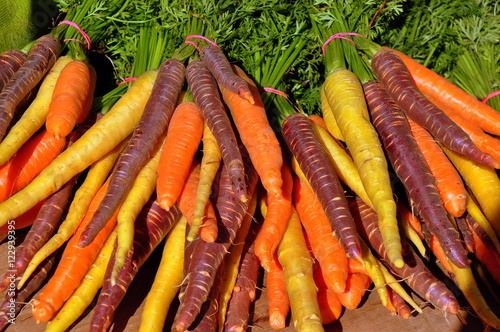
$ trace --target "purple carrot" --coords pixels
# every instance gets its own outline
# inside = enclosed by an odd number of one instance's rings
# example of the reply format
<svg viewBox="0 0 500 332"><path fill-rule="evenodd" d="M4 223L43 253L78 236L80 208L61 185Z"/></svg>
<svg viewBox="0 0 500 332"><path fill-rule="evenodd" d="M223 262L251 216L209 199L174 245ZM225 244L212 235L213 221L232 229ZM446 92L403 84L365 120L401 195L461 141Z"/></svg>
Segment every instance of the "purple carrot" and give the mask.
<svg viewBox="0 0 500 332"><path fill-rule="evenodd" d="M462 239L465 247L469 253L473 253L474 251L473 239L472 237L471 230L468 226L467 217L471 215L466 214L465 216L455 218L456 224Z"/></svg>
<svg viewBox="0 0 500 332"><path fill-rule="evenodd" d="M234 239L248 208L248 200L244 203L233 190L228 172L226 167L221 167L218 178L213 188L214 196L214 205L217 214L219 231L217 240L213 242L205 242L198 235L192 242L193 247L189 265L186 271L185 283L185 291L182 298L178 314L174 323L174 330L185 331L194 321L200 312L202 305L206 300L214 282L216 273ZM248 193L254 193L258 178L257 174L246 153L244 154L245 170L248 186Z"/></svg>
<svg viewBox="0 0 500 332"><path fill-rule="evenodd" d="M91 222L87 226L82 233L79 244L82 248L89 245L123 202L135 179L140 170L152 156L157 146L160 142L160 138L167 128L169 122L174 110L185 80L185 68L183 63L175 59L168 59L162 63L149 98L140 121L127 145L121 154L112 172L109 185L106 194L92 218Z"/></svg>
<svg viewBox="0 0 500 332"><path fill-rule="evenodd" d="M61 52L61 46L58 39L50 35L44 35L35 41L25 60L18 70L14 74L0 93L0 140L2 140L6 133L13 118L18 105L38 83L42 80L45 75L53 66Z"/></svg>
<svg viewBox="0 0 500 332"><path fill-rule="evenodd" d="M347 255L355 259L361 259L361 249L360 240L353 220L348 208L347 200L344 194L344 190L330 160L312 129L310 121L305 115L298 113L287 116L282 125L282 132L287 145L293 155L296 159L301 169L318 197L332 227L334 234L339 240Z"/></svg>
<svg viewBox="0 0 500 332"><path fill-rule="evenodd" d="M384 148L396 174L402 182L404 186L416 212L424 222L428 224L429 231L436 236L448 256L458 267L468 267L467 251L464 247L459 233L449 219L436 185L436 181L431 172L413 137L405 115L398 105L392 99L383 85L375 81L370 81L363 85L368 106L373 124L380 136Z"/></svg>
<svg viewBox="0 0 500 332"><path fill-rule="evenodd" d="M479 163L485 164L495 168L500 168L500 162L496 160L489 154L482 151L476 146L468 135L463 129L454 122L441 110L426 98L417 88L407 67L398 55L390 49L384 49L377 52L372 58L371 65L375 75L384 86L391 97L408 116L423 127L427 129L436 139L449 148Z"/></svg>
<svg viewBox="0 0 500 332"><path fill-rule="evenodd" d="M234 191L242 201L247 201L247 187L245 175L245 170L235 133L224 105L215 79L210 71L203 62L196 60L190 63L186 69L186 78L194 99L198 105L207 124L216 139L221 151L222 157L225 167L228 171Z"/></svg>
<svg viewBox="0 0 500 332"><path fill-rule="evenodd" d="M20 67L26 58L26 54L21 51L14 49L8 50L0 54L0 91L2 91L5 86L10 79L13 75Z"/></svg>
<svg viewBox="0 0 500 332"><path fill-rule="evenodd" d="M234 73L234 71L229 61L220 47L210 44L202 48L201 55L201 59L206 66L211 72L218 84L228 89L242 98L247 100L254 105L254 100L253 95L246 81Z"/></svg>
<svg viewBox="0 0 500 332"><path fill-rule="evenodd" d="M451 314L457 314L460 306L452 291L428 269L424 262L414 252L410 245L406 242L403 243L403 252L404 266L399 268L392 264L388 258L383 242L378 224L378 217L374 211L358 197L354 198L349 198L349 205L357 227L360 233L376 252L381 259L386 263L395 274L405 281L408 286L420 296L439 308Z"/></svg>

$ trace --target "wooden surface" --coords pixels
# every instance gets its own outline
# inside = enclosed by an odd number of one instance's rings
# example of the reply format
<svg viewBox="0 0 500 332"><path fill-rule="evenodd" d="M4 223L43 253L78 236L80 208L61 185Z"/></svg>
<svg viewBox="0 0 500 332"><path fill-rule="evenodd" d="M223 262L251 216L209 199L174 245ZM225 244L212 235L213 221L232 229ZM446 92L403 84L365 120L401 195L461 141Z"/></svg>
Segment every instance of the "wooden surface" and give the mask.
<svg viewBox="0 0 500 332"><path fill-rule="evenodd" d="M464 303L464 307L459 316L447 315L440 310L423 304L423 313L413 316L406 320L398 316L391 316L390 312L382 306L376 292L366 294L364 301L356 310L345 311L338 322L325 326L326 331L352 332L369 331L399 331L403 330L407 332L415 331L436 332L481 332L483 328L479 320L466 309L467 303ZM110 330L114 332L127 331L137 331L139 326L145 297L154 277L156 267L159 262L159 250L156 250L139 272L116 314L114 324ZM263 332L274 331L269 325L267 318L266 295L265 287L260 283L259 287L258 298L253 309L253 319L248 331L255 332ZM36 324L31 314L31 306L27 305L16 319L14 325L10 325L5 331L44 331L45 324ZM69 331L77 332L86 331L93 314L90 307ZM3 277L7 262L5 241L0 244L0 276ZM173 311L165 324L165 332L171 329ZM287 327L280 331L287 332L296 331L289 322ZM175 302L171 307L176 308ZM422 301L415 299L419 304Z"/></svg>

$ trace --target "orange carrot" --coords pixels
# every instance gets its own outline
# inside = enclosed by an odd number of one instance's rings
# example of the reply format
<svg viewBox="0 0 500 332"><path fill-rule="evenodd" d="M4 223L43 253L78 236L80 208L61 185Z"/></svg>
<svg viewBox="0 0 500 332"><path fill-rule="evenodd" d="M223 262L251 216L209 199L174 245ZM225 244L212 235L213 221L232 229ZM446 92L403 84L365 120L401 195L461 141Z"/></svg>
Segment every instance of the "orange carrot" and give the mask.
<svg viewBox="0 0 500 332"><path fill-rule="evenodd" d="M56 83L47 115L46 122L46 127L47 131L57 137L66 137L73 129L82 115L85 102L90 91L91 77L89 66L84 61L74 60L64 67Z"/></svg>
<svg viewBox="0 0 500 332"><path fill-rule="evenodd" d="M354 309L358 307L366 291L368 291L372 281L369 276L363 273L353 273L348 276L346 283L346 290L342 293L338 293L337 295L340 301L345 308L350 310Z"/></svg>
<svg viewBox="0 0 500 332"><path fill-rule="evenodd" d="M112 230L116 222L117 213L112 217L105 227L101 230L92 243L83 248L78 246L79 239L82 232L91 219L100 202L104 196L109 183L109 178L95 196L90 205L87 213L73 237L69 240L60 260L57 268L53 275L37 298L33 302L34 307L32 313L37 322L44 322L50 320L77 287L98 254L101 247L109 234Z"/></svg>
<svg viewBox="0 0 500 332"><path fill-rule="evenodd" d="M500 135L500 113L488 105L478 100L435 72L418 63L417 61L395 50L393 50L403 61L408 68L418 89L425 93L432 95L440 100L449 107L452 111L473 123L479 126L485 131L495 135Z"/></svg>
<svg viewBox="0 0 500 332"><path fill-rule="evenodd" d="M467 192L461 177L456 169L430 133L414 121L408 118L411 131L417 145L428 165L432 174L436 180L438 189L445 208L449 213L456 217L462 216L466 209Z"/></svg>
<svg viewBox="0 0 500 332"><path fill-rule="evenodd" d="M283 161L281 148L275 133L270 125L260 94L255 83L245 74L241 68L233 66L235 74L246 82L252 94L253 103L243 98L221 85L219 87L223 99L230 111L240 137L247 150L264 187L269 194L278 197L280 196L283 183L281 168Z"/></svg>
<svg viewBox="0 0 500 332"><path fill-rule="evenodd" d="M266 280L267 296L269 319L270 326L274 329L283 329L286 325L286 319L290 310L290 304L282 267L277 258L275 253L269 265L269 271L266 272Z"/></svg>
<svg viewBox="0 0 500 332"><path fill-rule="evenodd" d="M450 273L454 273L451 266L446 258L446 254L445 254L443 249L437 238L433 235L431 235L429 241L429 247L430 249L445 269L447 271Z"/></svg>
<svg viewBox="0 0 500 332"><path fill-rule="evenodd" d="M94 96L96 88L97 80L97 73L95 68L92 64L88 64L90 72L90 84L89 91L88 91L86 99L83 105L82 112L80 113L80 117L78 118L76 123L78 124L83 122L89 115L91 111L93 104L94 100Z"/></svg>
<svg viewBox="0 0 500 332"><path fill-rule="evenodd" d="M21 147L17 154L12 157L8 162L0 167L0 203L24 187L35 177L64 149L67 141L63 138L56 138L45 130L43 130L32 138Z"/></svg>
<svg viewBox="0 0 500 332"><path fill-rule="evenodd" d="M309 240L313 255L318 262L323 272L325 282L329 289L337 293L344 292L348 275L348 260L345 252L337 238L333 236L333 232L323 208L322 207L319 200L308 183L302 182L298 177L294 177L293 184L293 195L296 209Z"/></svg>
<svg viewBox="0 0 500 332"><path fill-rule="evenodd" d="M203 118L199 108L194 102L188 101L184 101L176 107L169 124L168 129L167 136L164 142L159 164L157 186L158 201L162 207L168 211L175 203L178 198L188 174L194 156L199 147L203 131Z"/></svg>
<svg viewBox="0 0 500 332"><path fill-rule="evenodd" d="M200 175L201 169L201 164L198 158L195 158L192 164L185 182L178 199L178 205L181 212L186 218L189 225L192 225L194 217L194 211L196 203L196 198ZM199 233L202 239L207 242L213 242L217 239L218 231L217 221L215 211L211 201L208 201L205 208L205 213Z"/></svg>
<svg viewBox="0 0 500 332"><path fill-rule="evenodd" d="M324 130L328 131L328 129L326 125L325 120L320 116L316 114L311 114L307 116L311 121L316 123L321 126Z"/></svg>
<svg viewBox="0 0 500 332"><path fill-rule="evenodd" d="M288 220L290 216L292 205L292 196L293 180L291 171L287 162L284 162L281 169L283 184L280 196L275 196L269 193L266 198L267 214L266 212L262 228L259 232L255 241L255 253L260 260L262 266L267 272L269 269L269 265L273 255L282 238L287 226Z"/></svg>
<svg viewBox="0 0 500 332"><path fill-rule="evenodd" d="M320 307L322 323L325 324L329 324L339 319L341 315L343 310L343 306L338 297L336 292L328 288L324 279L324 272L319 264L316 262L314 266L313 274L316 285L318 289L318 303Z"/></svg>
<svg viewBox="0 0 500 332"><path fill-rule="evenodd" d="M424 236L422 232L422 226L420 221L408 208L403 202L399 201L397 202L398 212L401 217L405 219L408 224L415 230L422 240Z"/></svg>

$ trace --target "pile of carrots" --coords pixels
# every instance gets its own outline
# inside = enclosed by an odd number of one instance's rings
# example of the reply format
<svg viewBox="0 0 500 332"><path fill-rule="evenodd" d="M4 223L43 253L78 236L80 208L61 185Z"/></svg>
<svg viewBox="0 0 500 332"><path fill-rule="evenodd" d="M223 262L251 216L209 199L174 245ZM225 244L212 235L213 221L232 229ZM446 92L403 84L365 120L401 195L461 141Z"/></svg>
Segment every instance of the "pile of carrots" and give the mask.
<svg viewBox="0 0 500 332"><path fill-rule="evenodd" d="M46 331L66 331L92 305L91 331L109 331L114 316L136 274L156 248L163 245L162 258L141 319L140 331L162 331L171 304L178 298L173 331L244 331L252 321L251 305L255 301L260 274L264 274L270 323L274 329L285 328L289 314L296 331L319 331L342 316L343 311L359 307L367 291L374 289L389 312L407 319L422 311L411 294L455 316L461 308L456 295L428 266L436 256L445 276L455 283L486 327L500 329L500 317L490 299L482 296L481 286L500 287L500 114L400 52L369 43L361 37L352 38L369 57L375 79L364 82L347 68L337 68L324 77L321 114L308 115L294 110L284 118L278 131L272 128L257 85L240 67L231 64L219 45L200 42L196 57L187 61L173 57L131 81L126 92L105 115L91 111L98 75L88 60L60 54L61 42L48 34L36 40L28 55L2 53L0 107L0 228L6 242L14 240L17 230L30 227L24 240L14 248L15 257L0 285L6 296L0 310L1 327L13 322L8 305L14 300L17 315L27 302L36 322L48 322ZM484 278L477 280L478 269Z"/></svg>

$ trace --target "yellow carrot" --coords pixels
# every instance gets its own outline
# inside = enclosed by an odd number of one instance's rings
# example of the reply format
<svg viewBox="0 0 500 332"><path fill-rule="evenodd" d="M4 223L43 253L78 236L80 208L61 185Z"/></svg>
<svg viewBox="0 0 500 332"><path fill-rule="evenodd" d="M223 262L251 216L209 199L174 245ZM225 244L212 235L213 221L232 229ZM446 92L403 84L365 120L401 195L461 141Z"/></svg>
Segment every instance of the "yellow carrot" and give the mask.
<svg viewBox="0 0 500 332"><path fill-rule="evenodd" d="M387 161L378 134L371 122L362 87L356 75L351 71L344 69L337 69L326 77L323 87L334 116L357 168L363 184L368 195L379 218L379 225L389 258L397 266L403 266L401 240L399 235L397 217L397 210L393 195Z"/></svg>
<svg viewBox="0 0 500 332"><path fill-rule="evenodd" d="M141 319L141 323L139 329L140 332L146 332L163 331L164 323L170 306L179 290L182 279L184 259L185 236L187 221L186 217L181 217L167 236L163 250L162 258L153 283L146 299Z"/></svg>
<svg viewBox="0 0 500 332"><path fill-rule="evenodd" d="M486 165L477 163L441 145L443 150L455 166L462 177L466 185L470 190L477 201L479 206L494 230L497 236L500 236L500 179L495 169Z"/></svg>
<svg viewBox="0 0 500 332"><path fill-rule="evenodd" d="M45 330L47 332L64 332L83 314L86 309L92 302L98 291L102 286L107 266L112 254L117 239L116 228L109 236L100 251L95 261L91 266L78 287L56 315L48 324Z"/></svg>
<svg viewBox="0 0 500 332"><path fill-rule="evenodd" d="M200 226L202 225L205 214L205 208L210 196L214 179L221 162L221 152L218 143L206 123L204 123L204 129L202 138L203 146L203 154L201 162L201 166L200 177L198 187L197 197L195 205L193 221L187 236L188 241L192 241L198 232Z"/></svg>
<svg viewBox="0 0 500 332"><path fill-rule="evenodd" d="M320 90L321 106L321 112L327 128L329 133L334 137L340 141L344 141L344 138L338 126L331 108L328 101L323 85Z"/></svg>
<svg viewBox="0 0 500 332"><path fill-rule="evenodd" d="M54 88L57 80L62 70L69 62L74 60L70 57L61 55L43 80L35 98L30 104L21 117L12 127L4 138L0 143L0 166L9 160L28 139L43 126L48 110Z"/></svg>
<svg viewBox="0 0 500 332"><path fill-rule="evenodd" d="M81 172L111 150L131 134L141 118L144 108L150 94L157 74L157 70L150 70L141 75L109 111L75 142L65 150L50 164L27 186L0 204L0 226L15 218L31 208L40 201L56 191L77 174Z"/></svg>
<svg viewBox="0 0 500 332"><path fill-rule="evenodd" d="M302 227L297 212L293 206L292 211L287 228L277 249L278 262L282 265L287 289L290 301L290 306L292 314L294 327L299 331L324 331L321 318L321 314L317 299L317 289L313 275L313 260L309 252L303 233Z"/></svg>
<svg viewBox="0 0 500 332"><path fill-rule="evenodd" d="M59 227L57 233L53 235L47 243L41 248L37 252L33 257L27 267L19 283L20 288L30 276L39 264L45 260L48 256L64 244L74 233L83 219L94 196L105 182L119 154L127 144L126 139L124 141L92 165L91 166L84 181L77 190L68 210L66 217Z"/></svg>
<svg viewBox="0 0 500 332"><path fill-rule="evenodd" d="M474 198L469 195L467 197L467 203L466 207L467 209L467 213L470 214L473 218L489 236L493 242L497 250L500 251L500 237L496 234L494 229L492 228L491 223L487 219L474 199Z"/></svg>
<svg viewBox="0 0 500 332"><path fill-rule="evenodd" d="M389 301L389 296L386 286L386 279L383 271L381 262L374 256L369 248L364 241L362 242L363 252L362 261L364 269L370 278L371 278L375 288L380 298L382 305L386 306Z"/></svg>

